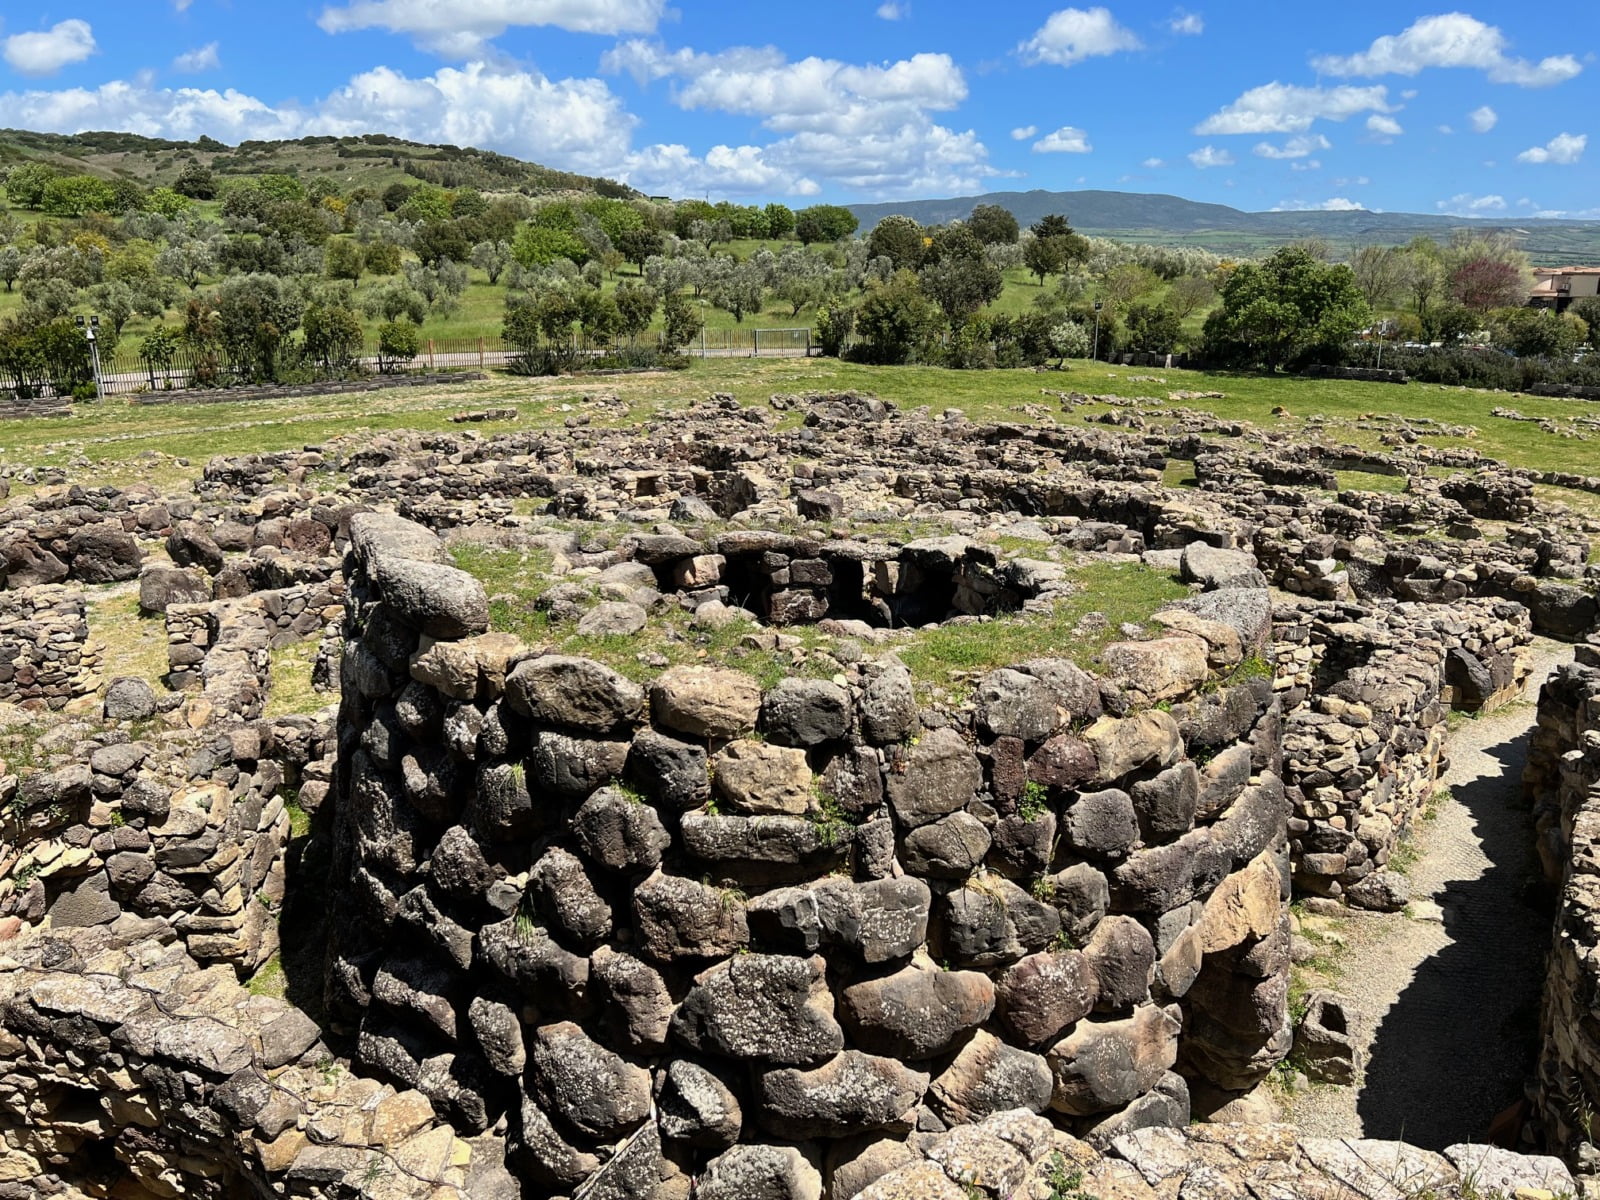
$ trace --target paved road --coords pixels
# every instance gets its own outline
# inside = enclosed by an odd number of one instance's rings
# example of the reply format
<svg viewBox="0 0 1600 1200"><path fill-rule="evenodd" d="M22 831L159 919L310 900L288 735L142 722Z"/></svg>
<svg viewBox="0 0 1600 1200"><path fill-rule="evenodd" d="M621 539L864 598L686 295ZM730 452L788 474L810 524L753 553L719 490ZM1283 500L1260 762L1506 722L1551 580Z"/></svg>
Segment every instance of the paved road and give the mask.
<svg viewBox="0 0 1600 1200"><path fill-rule="evenodd" d="M1401 1139L1433 1150L1462 1141L1482 1141L1492 1118L1519 1099L1536 1055L1538 1008L1551 920L1530 889L1538 877L1530 816L1519 804L1520 778L1535 714L1533 704L1522 704L1463 723L1449 741L1450 767L1442 782L1454 797L1419 834L1420 858L1410 872L1414 900L1431 900L1442 908L1443 923L1395 915L1351 917L1347 932L1352 948L1343 961L1337 990L1349 998L1368 1037L1366 1077L1357 1088L1316 1087L1293 1098L1288 1115L1306 1134ZM1571 655L1570 648L1539 642L1527 696L1534 701L1547 673Z"/></svg>

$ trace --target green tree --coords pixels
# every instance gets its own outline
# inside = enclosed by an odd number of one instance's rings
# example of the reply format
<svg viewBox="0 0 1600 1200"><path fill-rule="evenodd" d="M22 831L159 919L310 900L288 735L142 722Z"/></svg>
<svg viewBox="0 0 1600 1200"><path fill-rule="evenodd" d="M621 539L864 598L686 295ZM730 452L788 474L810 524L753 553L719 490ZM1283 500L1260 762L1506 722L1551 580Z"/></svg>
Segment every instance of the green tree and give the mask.
<svg viewBox="0 0 1600 1200"><path fill-rule="evenodd" d="M490 286L497 285L501 275L513 259L511 247L504 241L482 241L473 246L470 253L470 264L485 272Z"/></svg>
<svg viewBox="0 0 1600 1200"><path fill-rule="evenodd" d="M1216 301L1217 293L1215 286L1202 275L1184 275L1174 280L1168 288L1167 302L1178 314L1181 320Z"/></svg>
<svg viewBox="0 0 1600 1200"><path fill-rule="evenodd" d="M147 332L140 345L139 354L150 376L150 387L155 388L155 373L159 370L170 383L170 374L181 339L177 331L163 325L156 325Z"/></svg>
<svg viewBox="0 0 1600 1200"><path fill-rule="evenodd" d="M905 269L916 270L923 260L925 234L922 226L914 218L901 214L891 214L880 220L867 237L867 253L869 258L886 257L890 259L895 270Z"/></svg>
<svg viewBox="0 0 1600 1200"><path fill-rule="evenodd" d="M939 306L953 329L985 305L999 298L1004 286L1003 273L984 254L982 244L965 227L943 231L935 237L924 259L924 265L919 275L922 291Z"/></svg>
<svg viewBox="0 0 1600 1200"><path fill-rule="evenodd" d="M745 314L760 311L764 291L762 274L751 262L736 264L717 272L707 286L707 296L713 305L733 315L737 324L741 323Z"/></svg>
<svg viewBox="0 0 1600 1200"><path fill-rule="evenodd" d="M1128 307L1125 321L1129 344L1133 349L1167 355L1174 350L1181 331L1181 319L1176 311L1168 305L1139 302Z"/></svg>
<svg viewBox="0 0 1600 1200"><path fill-rule="evenodd" d="M855 308L838 299L826 302L819 306L816 315L816 326L819 342L824 355L836 358L842 356L845 347L854 330L857 316Z"/></svg>
<svg viewBox="0 0 1600 1200"><path fill-rule="evenodd" d="M38 210L42 208L47 187L59 174L57 170L43 163L30 162L13 168L6 178L6 192L10 203L23 209Z"/></svg>
<svg viewBox="0 0 1600 1200"><path fill-rule="evenodd" d="M1288 362L1313 355L1334 363L1341 359L1355 333L1367 323L1371 313L1347 265L1323 264L1300 246L1282 248L1260 264L1245 263L1232 272L1222 292L1222 304L1205 322L1206 353L1215 361L1243 365L1261 363L1273 370Z"/></svg>
<svg viewBox="0 0 1600 1200"><path fill-rule="evenodd" d="M11 293L22 270L23 256L19 248L13 244L0 247L0 281L4 281L7 294Z"/></svg>
<svg viewBox="0 0 1600 1200"><path fill-rule="evenodd" d="M1020 230L1016 217L1008 210L998 205L981 204L974 207L966 223L968 229L985 245L1014 244L1019 240Z"/></svg>
<svg viewBox="0 0 1600 1200"><path fill-rule="evenodd" d="M615 289L614 298L618 312L620 332L636 343L639 335L647 329L654 315L657 305L657 294L646 285L630 281L622 283Z"/></svg>
<svg viewBox="0 0 1600 1200"><path fill-rule="evenodd" d="M1588 297L1576 301L1569 310L1573 314L1583 321L1587 328L1587 342L1593 348L1600 349L1600 297ZM0 278L4 277L0 271Z"/></svg>
<svg viewBox="0 0 1600 1200"><path fill-rule="evenodd" d="M664 240L661 231L651 228L642 226L636 229L624 230L613 242L616 250L621 253L625 261L635 264L642 273L644 264L649 258L662 254L664 247Z"/></svg>
<svg viewBox="0 0 1600 1200"><path fill-rule="evenodd" d="M417 325L407 320L390 320L379 327L377 344L380 373L392 373L400 363L415 360L420 348L420 337Z"/></svg>
<svg viewBox="0 0 1600 1200"><path fill-rule="evenodd" d="M363 333L358 315L345 305L315 302L306 306L302 319L305 352L327 370L344 371L362 353Z"/></svg>
<svg viewBox="0 0 1600 1200"><path fill-rule="evenodd" d="M692 303L679 293L673 292L666 295L663 300L663 332L662 337L663 349L669 352L677 352L690 343L701 331L704 323Z"/></svg>
<svg viewBox="0 0 1600 1200"><path fill-rule="evenodd" d="M172 188L157 188L152 190L146 198L146 207L149 211L169 219L177 218L192 208L193 204L189 197Z"/></svg>
<svg viewBox="0 0 1600 1200"><path fill-rule="evenodd" d="M1025 244L1023 251L1023 263L1030 273L1038 277L1041 287L1049 275L1060 274L1066 270L1068 263L1065 238L1035 236Z"/></svg>
<svg viewBox="0 0 1600 1200"><path fill-rule="evenodd" d="M865 354L872 362L891 365L908 362L930 336L937 322L937 314L934 306L923 293L916 276L908 271L899 271L886 282L873 281L858 310L856 329L866 341Z"/></svg>
<svg viewBox="0 0 1600 1200"><path fill-rule="evenodd" d="M1495 344L1521 357L1569 359L1588 338L1590 328L1577 314L1569 313L1556 314L1553 310L1517 307L1500 309L1491 316L1490 326Z"/></svg>
<svg viewBox="0 0 1600 1200"><path fill-rule="evenodd" d="M207 167L192 159L174 181L173 190L186 197L196 200L213 200L217 194L217 186L211 171Z"/></svg>
<svg viewBox="0 0 1600 1200"><path fill-rule="evenodd" d="M580 238L566 230L530 223L520 229L513 244L512 253L520 264L528 269L549 265L564 257L580 267L589 257L588 249Z"/></svg>
<svg viewBox="0 0 1600 1200"><path fill-rule="evenodd" d="M795 212L781 203L773 202L767 204L763 210L766 224L766 237L774 239L784 238L795 232L796 220Z"/></svg>
<svg viewBox="0 0 1600 1200"><path fill-rule="evenodd" d="M455 221L429 221L415 232L411 248L425 266L435 267L444 260L464 264L471 257L472 250L460 226Z"/></svg>
<svg viewBox="0 0 1600 1200"><path fill-rule="evenodd" d="M796 234L803 243L808 244L832 242L850 236L858 227L859 221L848 209L838 205L820 204L801 210L796 216Z"/></svg>
<svg viewBox="0 0 1600 1200"><path fill-rule="evenodd" d="M279 378L283 354L293 333L300 325L303 308L299 294L292 284L277 276L253 274L232 277L222 282L211 307L217 312L217 338L236 364L244 368L256 379L275 381Z"/></svg>
<svg viewBox="0 0 1600 1200"><path fill-rule="evenodd" d="M368 244L363 250L363 264L367 272L374 275L394 275L400 270L402 258L400 247L392 242L382 241L375 241Z"/></svg>
<svg viewBox="0 0 1600 1200"><path fill-rule="evenodd" d="M91 212L109 213L116 211L117 195L113 186L106 181L87 175L53 177L46 186L41 206L42 210L54 216L79 217Z"/></svg>
<svg viewBox="0 0 1600 1200"><path fill-rule="evenodd" d="M333 238L328 241L325 248L325 272L329 278L353 281L358 281L362 275L364 264L364 249L357 243L347 238Z"/></svg>

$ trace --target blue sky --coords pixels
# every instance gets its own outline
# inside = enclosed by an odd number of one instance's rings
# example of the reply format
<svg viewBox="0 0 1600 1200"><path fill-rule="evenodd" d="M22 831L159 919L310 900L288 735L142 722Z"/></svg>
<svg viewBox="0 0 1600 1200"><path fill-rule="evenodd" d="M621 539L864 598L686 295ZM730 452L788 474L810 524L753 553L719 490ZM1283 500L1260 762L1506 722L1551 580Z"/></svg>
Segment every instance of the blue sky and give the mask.
<svg viewBox="0 0 1600 1200"><path fill-rule="evenodd" d="M612 175L652 193L799 204L1085 187L1171 193L1247 209L1344 207L1504 217L1600 214L1600 107L1600 15L1594 0L1560 4L1479 4L1469 10L1372 0L1084 5L873 0L810 0L802 5L646 0L85 0L5 0L0 28L0 125L46 130L125 129L157 137L239 139L373 132L487 147L562 168Z"/></svg>

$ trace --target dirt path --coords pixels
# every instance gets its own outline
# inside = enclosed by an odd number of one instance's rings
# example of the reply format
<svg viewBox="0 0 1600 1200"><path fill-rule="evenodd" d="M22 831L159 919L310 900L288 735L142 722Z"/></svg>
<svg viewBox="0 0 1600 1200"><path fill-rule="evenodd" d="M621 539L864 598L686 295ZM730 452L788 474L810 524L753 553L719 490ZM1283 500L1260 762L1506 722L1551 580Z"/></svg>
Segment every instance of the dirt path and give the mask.
<svg viewBox="0 0 1600 1200"><path fill-rule="evenodd" d="M1536 707L1521 704L1461 724L1449 741L1450 768L1440 783L1453 795L1418 834L1419 859L1409 872L1415 911L1427 914L1430 901L1442 911L1442 920L1358 914L1340 922L1337 931L1349 941L1334 990L1346 996L1358 1016L1358 1032L1368 1034L1365 1077L1357 1088L1318 1086L1289 1098L1286 1115L1308 1134L1402 1139L1432 1150L1461 1141L1481 1141L1492 1118L1517 1100L1535 1054L1543 959L1549 936L1549 917L1530 899L1530 883L1537 876L1529 814L1519 806L1520 778ZM1571 648L1540 641L1526 696L1532 702L1549 671L1570 657Z"/></svg>

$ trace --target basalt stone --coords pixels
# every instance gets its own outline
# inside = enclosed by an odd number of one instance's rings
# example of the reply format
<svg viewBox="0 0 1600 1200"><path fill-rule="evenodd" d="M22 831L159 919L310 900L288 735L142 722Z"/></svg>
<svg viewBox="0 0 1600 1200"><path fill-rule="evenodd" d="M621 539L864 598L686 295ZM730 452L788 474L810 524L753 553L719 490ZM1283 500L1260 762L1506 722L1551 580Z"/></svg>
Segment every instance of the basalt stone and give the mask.
<svg viewBox="0 0 1600 1200"><path fill-rule="evenodd" d="M757 1144L738 1144L711 1161L699 1178L695 1192L696 1200L821 1200L823 1191L821 1175L813 1164L795 1147Z"/></svg>
<svg viewBox="0 0 1600 1200"><path fill-rule="evenodd" d="M953 729L946 728L930 731L907 753L905 771L890 778L889 799L897 818L908 827L923 825L963 808L972 801L983 781L982 766L963 738Z"/></svg>
<svg viewBox="0 0 1600 1200"><path fill-rule="evenodd" d="M1144 840L1149 843L1168 840L1188 832L1194 825L1199 792L1199 774L1193 762L1183 760L1149 778L1132 782L1129 790Z"/></svg>
<svg viewBox="0 0 1600 1200"><path fill-rule="evenodd" d="M788 678L783 680L766 693L762 703L761 726L770 740L778 745L809 747L848 736L852 718L852 707L848 691L829 681Z"/></svg>
<svg viewBox="0 0 1600 1200"><path fill-rule="evenodd" d="M117 526L109 524L85 525L70 536L66 548L72 578L82 583L97 584L127 581L138 577L144 557L135 538Z"/></svg>
<svg viewBox="0 0 1600 1200"><path fill-rule="evenodd" d="M712 865L719 877L763 887L796 882L824 874L849 851L849 839L823 830L817 823L798 817L776 816L713 816L700 812L690 812L683 815L681 826L683 849L694 859Z"/></svg>
<svg viewBox="0 0 1600 1200"><path fill-rule="evenodd" d="M1085 1019L1045 1054L1055 1080L1051 1106L1056 1111L1076 1115L1089 1115L1120 1109L1155 1087L1175 1063L1180 1022L1162 1008L1146 1005L1127 1018L1112 1020Z"/></svg>
<svg viewBox="0 0 1600 1200"><path fill-rule="evenodd" d="M526 1053L522 1024L516 1012L509 1006L487 996L479 995L472 998L467 1009L468 1022L486 1062L496 1073L513 1078L521 1075L526 1065Z"/></svg>
<svg viewBox="0 0 1600 1200"><path fill-rule="evenodd" d="M1049 737L1063 723L1064 715L1053 689L1043 680L1016 670L1003 669L989 672L979 681L976 693L979 724L995 737L1015 737L1027 742L1039 742Z"/></svg>
<svg viewBox="0 0 1600 1200"><path fill-rule="evenodd" d="M1062 791L1070 790L1094 778L1098 769L1098 763L1093 748L1080 738L1069 734L1057 734L1044 742L1030 757L1027 764L1029 780L1051 789Z"/></svg>
<svg viewBox="0 0 1600 1200"><path fill-rule="evenodd" d="M941 899L939 922L943 952L954 962L979 968L998 967L1014 961L1048 944L1060 930L1060 916L1054 908L1037 900L1008 880L990 877L979 885L969 884L952 890Z"/></svg>
<svg viewBox="0 0 1600 1200"><path fill-rule="evenodd" d="M988 1019L995 1006L995 987L989 977L979 972L940 970L910 965L889 976L858 981L845 987L839 994L839 1017L855 1045L870 1053L913 1061L935 1057L947 1051L962 1037Z"/></svg>
<svg viewBox="0 0 1600 1200"><path fill-rule="evenodd" d="M872 1131L902 1131L911 1129L914 1109L929 1086L929 1075L909 1069L892 1058L877 1057L851 1049L814 1068L780 1067L764 1072L758 1080L760 1123L769 1131L789 1138L836 1137Z"/></svg>
<svg viewBox="0 0 1600 1200"><path fill-rule="evenodd" d="M821 948L843 950L871 965L909 956L926 938L931 897L927 884L912 876L858 883L843 879L826 879L813 886L774 889L752 899L745 908L751 930L763 944L788 951L811 953Z"/></svg>
<svg viewBox="0 0 1600 1200"><path fill-rule="evenodd" d="M1035 1113L1042 1112L1049 1104L1053 1089L1053 1076L1044 1057L1005 1043L989 1032L980 1030L932 1082L928 1099L939 1115L952 1125L971 1125L995 1114L1020 1109Z"/></svg>
<svg viewBox="0 0 1600 1200"><path fill-rule="evenodd" d="M1013 878L1032 878L1046 873L1058 844L1058 822L1054 812L1046 811L1029 819L1019 815L1008 816L997 823L992 832L993 841L988 860L992 867Z"/></svg>
<svg viewBox="0 0 1600 1200"><path fill-rule="evenodd" d="M525 996L542 1004L553 1001L571 1006L580 1005L585 999L590 970L589 960L564 949L541 927L530 924L514 916L503 921L485 925L478 931L478 949L482 958L502 976L520 989Z"/></svg>
<svg viewBox="0 0 1600 1200"><path fill-rule="evenodd" d="M662 1052L667 1044L674 1004L664 979L654 968L640 959L603 945L591 957L592 976L598 984L606 1023L614 1043L645 1053L654 1054Z"/></svg>
<svg viewBox="0 0 1600 1200"><path fill-rule="evenodd" d="M706 803L710 795L708 758L704 747L668 737L648 727L639 731L631 743L625 768L626 777L633 785L656 799L664 807L681 810L696 808Z"/></svg>
<svg viewBox="0 0 1600 1200"><path fill-rule="evenodd" d="M1192 899L1196 891L1196 863L1201 850L1212 846L1209 832L1198 829L1170 844L1135 851L1112 874L1113 893L1118 907L1124 911L1156 913L1166 912Z"/></svg>
<svg viewBox="0 0 1600 1200"><path fill-rule="evenodd" d="M443 640L454 640L485 632L488 627L488 603L482 584L464 571L437 563L384 556L376 564L374 575L387 604L401 621L428 636Z"/></svg>
<svg viewBox="0 0 1600 1200"><path fill-rule="evenodd" d="M822 959L749 954L736 956L699 974L671 1021L674 1037L694 1050L730 1058L802 1065L826 1060L843 1049L843 1032L832 1014L832 997L827 988Z"/></svg>
<svg viewBox="0 0 1600 1200"><path fill-rule="evenodd" d="M1170 1071L1165 1073L1154 1087L1123 1110L1100 1119L1085 1127L1081 1136L1088 1144L1105 1153L1122 1138L1146 1129L1182 1130L1189 1125L1191 1118L1191 1104L1188 1082L1180 1075Z"/></svg>
<svg viewBox="0 0 1600 1200"><path fill-rule="evenodd" d="M139 606L142 614L166 613L171 604L208 603L212 598L211 580L202 571L152 566L144 569L139 576Z"/></svg>
<svg viewBox="0 0 1600 1200"><path fill-rule="evenodd" d="M104 717L110 721L144 720L154 715L157 706L155 692L147 681L134 677L121 677L112 680L107 689L103 709Z"/></svg>
<svg viewBox="0 0 1600 1200"><path fill-rule="evenodd" d="M710 759L713 792L735 811L755 815L767 814L802 816L814 806L813 778L804 750L742 739L731 742Z"/></svg>
<svg viewBox="0 0 1600 1200"><path fill-rule="evenodd" d="M981 865L991 846L991 836L981 821L967 812L955 812L950 815L913 829L901 841L901 857L907 869L915 875L934 878L959 879L969 876Z"/></svg>
<svg viewBox="0 0 1600 1200"><path fill-rule="evenodd" d="M1236 800L1248 783L1251 772L1251 753L1248 745L1241 744L1230 746L1213 757L1200 771L1196 811L1197 819L1206 820L1221 812Z"/></svg>
<svg viewBox="0 0 1600 1200"><path fill-rule="evenodd" d="M846 746L828 756L820 772L823 793L834 800L845 812L855 815L873 812L879 808L884 798L884 788L880 762L876 751L864 746Z"/></svg>
<svg viewBox="0 0 1600 1200"><path fill-rule="evenodd" d="M636 725L643 718L645 699L643 688L610 669L590 659L557 655L546 655L519 662L506 677L506 697L514 709L538 722L592 734L605 734Z"/></svg>
<svg viewBox="0 0 1600 1200"><path fill-rule="evenodd" d="M526 764L532 787L566 800L581 800L620 775L625 765L630 745L628 741L587 737L550 730L541 730L535 735L533 748Z"/></svg>
<svg viewBox="0 0 1600 1200"><path fill-rule="evenodd" d="M1074 950L1059 950L1028 955L1005 970L996 981L997 1008L1002 1022L1024 1044L1037 1047L1055 1041L1074 1024L1092 1011L1099 991L1099 982L1092 964L1084 953Z"/></svg>
<svg viewBox="0 0 1600 1200"><path fill-rule="evenodd" d="M444 893L466 902L481 902L489 891L505 874L504 869L490 861L482 846L465 827L457 825L447 830L435 845L429 860L430 875L434 884Z"/></svg>
<svg viewBox="0 0 1600 1200"><path fill-rule="evenodd" d="M671 839L653 808L612 789L603 789L588 798L572 817L572 830L585 857L595 864L612 871L633 874L648 873L660 865L662 853L671 845Z"/></svg>
<svg viewBox="0 0 1600 1200"><path fill-rule="evenodd" d="M1097 763L1096 781L1109 784L1117 782L1136 770L1148 767L1160 768L1171 764L1181 755L1183 746L1177 725L1170 714L1156 710L1147 710L1126 718L1102 717L1084 731L1083 738L1094 751Z"/></svg>
<svg viewBox="0 0 1600 1200"><path fill-rule="evenodd" d="M1135 919L1123 916L1108 916L1100 922L1083 952L1097 982L1095 1006L1101 1012L1123 1011L1148 999L1156 952L1150 933Z"/></svg>
<svg viewBox="0 0 1600 1200"><path fill-rule="evenodd" d="M484 762L477 767L476 784L467 812L473 827L488 840L500 842L525 838L548 826L556 815L545 805L536 805L529 790L526 770L522 763Z"/></svg>
<svg viewBox="0 0 1600 1200"><path fill-rule="evenodd" d="M373 999L400 1015L407 1016L432 1028L449 1040L455 1041L458 1035L457 1004L465 1001L465 981L442 964L423 957L391 958L375 974L372 987Z"/></svg>
<svg viewBox="0 0 1600 1200"><path fill-rule="evenodd" d="M703 1149L722 1149L737 1143L742 1127L742 1110L735 1092L709 1068L688 1059L677 1058L670 1061L658 1076L657 1095L658 1118L663 1138Z"/></svg>
<svg viewBox="0 0 1600 1200"><path fill-rule="evenodd" d="M896 660L889 660L869 676L860 699L860 713L863 735L874 745L889 745L900 741L910 735L917 725L917 707L910 672Z"/></svg>
<svg viewBox="0 0 1600 1200"><path fill-rule="evenodd" d="M744 947L749 941L745 904L730 892L691 879L657 873L645 880L634 890L633 901L636 933L644 952L658 960L722 957Z"/></svg>
<svg viewBox="0 0 1600 1200"><path fill-rule="evenodd" d="M755 729L761 706L761 691L755 680L740 672L711 667L685 666L670 669L657 678L650 691L651 708L656 721L667 728L700 737L730 738Z"/></svg>
<svg viewBox="0 0 1600 1200"><path fill-rule="evenodd" d="M524 1096L520 1108L520 1118L508 1147L512 1161L540 1185L565 1189L584 1181L600 1168L601 1160L594 1154L578 1149L563 1137L539 1102L531 1096Z"/></svg>
<svg viewBox="0 0 1600 1200"><path fill-rule="evenodd" d="M547 920L554 931L579 946L593 946L611 935L613 921L611 906L599 893L580 859L565 849L552 846L536 863L529 877L529 893L538 912Z"/></svg>
<svg viewBox="0 0 1600 1200"><path fill-rule="evenodd" d="M1081 793L1065 811L1062 824L1067 846L1084 854L1109 857L1122 857L1137 843L1139 835L1138 815L1129 792L1113 789Z"/></svg>
<svg viewBox="0 0 1600 1200"><path fill-rule="evenodd" d="M583 1136L604 1140L614 1139L634 1129L649 1116L651 1103L649 1071L629 1063L593 1041L574 1023L564 1022L535 1029L528 1051L530 1091L550 1114Z"/></svg>

